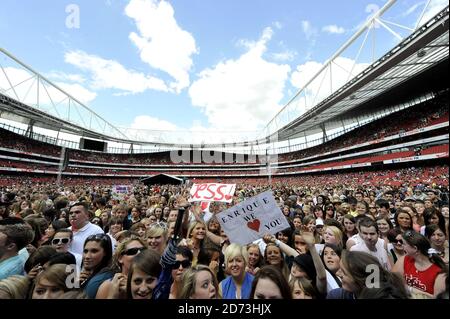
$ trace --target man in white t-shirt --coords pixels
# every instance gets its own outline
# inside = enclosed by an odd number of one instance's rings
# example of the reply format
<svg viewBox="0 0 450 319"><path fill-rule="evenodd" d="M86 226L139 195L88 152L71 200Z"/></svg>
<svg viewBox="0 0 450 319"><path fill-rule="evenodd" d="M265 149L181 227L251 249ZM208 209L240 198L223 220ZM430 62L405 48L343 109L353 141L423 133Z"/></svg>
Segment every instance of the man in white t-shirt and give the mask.
<svg viewBox="0 0 450 319"><path fill-rule="evenodd" d="M360 222L359 227L360 231L360 235L363 240L350 248L350 251L360 251L365 252L377 258L382 266L387 270L391 270L393 266L388 256L387 250L385 247L385 243L383 239L379 239L379 235L378 226L376 222L369 219L365 219Z"/></svg>
<svg viewBox="0 0 450 319"><path fill-rule="evenodd" d="M73 233L73 238L71 246L69 252L82 255L83 253L83 248L85 240L91 235L94 235L105 232L100 227L94 224L90 223L89 219L88 206L87 202L77 202L70 207L69 216L69 220L72 226L68 228L71 229Z"/></svg>

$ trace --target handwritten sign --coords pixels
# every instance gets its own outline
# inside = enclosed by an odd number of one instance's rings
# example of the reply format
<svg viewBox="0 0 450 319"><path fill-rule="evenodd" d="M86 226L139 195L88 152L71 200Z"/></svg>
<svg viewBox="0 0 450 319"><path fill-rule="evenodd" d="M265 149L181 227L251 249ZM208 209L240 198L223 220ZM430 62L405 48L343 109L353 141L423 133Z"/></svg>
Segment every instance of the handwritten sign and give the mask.
<svg viewBox="0 0 450 319"><path fill-rule="evenodd" d="M214 201L221 202L231 203L234 195L236 184L230 184L208 183L201 184L193 184L193 185L190 191L190 202L199 202L197 201L206 202L210 202Z"/></svg>
<svg viewBox="0 0 450 319"><path fill-rule="evenodd" d="M112 190L112 195L113 199L123 199L131 190L131 186L129 185L113 185Z"/></svg>
<svg viewBox="0 0 450 319"><path fill-rule="evenodd" d="M245 245L263 237L266 234L273 234L290 227L289 223L277 205L271 191L267 191L244 201L235 206L216 215L218 221L229 238L231 242L235 242L242 245Z"/></svg>

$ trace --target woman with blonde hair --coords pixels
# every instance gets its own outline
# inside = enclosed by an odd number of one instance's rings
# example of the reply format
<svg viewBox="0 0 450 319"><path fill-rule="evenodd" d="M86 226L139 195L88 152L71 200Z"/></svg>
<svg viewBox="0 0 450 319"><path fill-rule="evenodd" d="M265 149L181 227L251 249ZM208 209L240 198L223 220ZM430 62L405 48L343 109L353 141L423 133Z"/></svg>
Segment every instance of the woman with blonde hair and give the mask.
<svg viewBox="0 0 450 319"><path fill-rule="evenodd" d="M247 299L250 297L251 285L254 277L245 271L246 267L248 264L248 253L245 247L235 243L228 245L225 251L225 267L229 276L220 283L219 288L219 293L223 299Z"/></svg>
<svg viewBox="0 0 450 319"><path fill-rule="evenodd" d="M30 281L28 277L19 275L13 275L5 279L0 280L0 299L26 299L29 289L30 285Z"/></svg>
<svg viewBox="0 0 450 319"><path fill-rule="evenodd" d="M147 248L146 243L139 237L132 236L132 237L126 239L121 243L118 246L115 251L113 256L111 269L115 273L113 278L102 283L99 288L96 295L96 299L126 299L126 285L127 275L131 264L135 256L136 256L143 250Z"/></svg>
<svg viewBox="0 0 450 319"><path fill-rule="evenodd" d="M187 245L193 253L194 258L193 259L193 265L196 265L200 251L203 250L203 245L206 235L207 227L205 223L197 220L191 223L188 229L187 238Z"/></svg>
<svg viewBox="0 0 450 319"><path fill-rule="evenodd" d="M326 225L324 228L323 235L324 243L327 244L332 244L338 246L339 248L343 248L343 234L341 230L338 228L339 227Z"/></svg>
<svg viewBox="0 0 450 319"><path fill-rule="evenodd" d="M247 246L247 251L249 256L248 263L246 269L247 272L253 275L255 275L262 265L263 264L263 260L259 246L259 245L253 243L248 245Z"/></svg>
<svg viewBox="0 0 450 319"><path fill-rule="evenodd" d="M66 271L67 265L63 264L56 264L51 266L42 272L37 276L35 280L35 284L32 290L31 299L59 299L63 294L72 289L67 286L67 280L70 272Z"/></svg>
<svg viewBox="0 0 450 319"><path fill-rule="evenodd" d="M219 289L218 285L217 280L210 268L206 266L202 265L197 265L186 270L182 277L182 288L177 296L177 299L216 299L220 298L219 293Z"/></svg>
<svg viewBox="0 0 450 319"><path fill-rule="evenodd" d="M167 229L165 225L160 223L155 223L147 230L146 231L145 235L148 245L149 248L154 250L156 251L161 255L162 255L166 247L167 237Z"/></svg>

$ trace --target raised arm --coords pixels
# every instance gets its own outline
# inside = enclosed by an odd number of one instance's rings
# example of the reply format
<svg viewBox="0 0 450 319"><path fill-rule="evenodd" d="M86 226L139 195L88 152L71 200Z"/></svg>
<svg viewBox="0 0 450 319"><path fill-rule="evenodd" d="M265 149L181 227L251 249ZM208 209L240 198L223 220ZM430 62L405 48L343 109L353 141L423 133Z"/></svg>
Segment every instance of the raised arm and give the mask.
<svg viewBox="0 0 450 319"><path fill-rule="evenodd" d="M288 245L282 242L275 238L275 236L270 234L266 234L265 236L264 234L263 240L267 243L272 243L276 244L285 255L295 257L300 254L294 249Z"/></svg>
<svg viewBox="0 0 450 319"><path fill-rule="evenodd" d="M327 294L327 283L326 270L324 265L315 247L315 239L313 233L309 232L305 227L302 233L303 240L307 243L309 251L313 260L317 275L316 278L316 285L319 293L323 294Z"/></svg>

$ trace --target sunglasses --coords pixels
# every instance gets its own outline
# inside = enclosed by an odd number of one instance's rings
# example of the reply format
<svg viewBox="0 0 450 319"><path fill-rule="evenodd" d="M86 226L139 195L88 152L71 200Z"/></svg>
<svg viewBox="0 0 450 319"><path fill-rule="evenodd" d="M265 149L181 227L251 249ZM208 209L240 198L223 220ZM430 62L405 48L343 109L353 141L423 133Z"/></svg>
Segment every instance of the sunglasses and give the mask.
<svg viewBox="0 0 450 319"><path fill-rule="evenodd" d="M164 228L162 229L167 230L167 224L163 222L155 222L151 224L150 227L155 227Z"/></svg>
<svg viewBox="0 0 450 319"><path fill-rule="evenodd" d="M413 237L414 235L414 231L408 230L404 232L404 236L407 237Z"/></svg>
<svg viewBox="0 0 450 319"><path fill-rule="evenodd" d="M107 240L108 235L103 233L98 233L100 234L91 235L86 238L86 241L99 240Z"/></svg>
<svg viewBox="0 0 450 319"><path fill-rule="evenodd" d="M70 239L71 238L57 238L53 239L51 243L53 244L51 245L56 245L61 244L59 243L65 244L69 243Z"/></svg>
<svg viewBox="0 0 450 319"><path fill-rule="evenodd" d="M403 245L404 243L402 239L398 239L400 240L395 240L395 243L398 245Z"/></svg>
<svg viewBox="0 0 450 319"><path fill-rule="evenodd" d="M180 265L185 269L190 267L191 266L191 262L188 260L185 260L181 261L176 261L172 266L173 269L177 269L181 266Z"/></svg>
<svg viewBox="0 0 450 319"><path fill-rule="evenodd" d="M126 250L121 253L121 255L133 256L136 255L141 252L141 251L145 249L145 247L137 247L135 248L131 248Z"/></svg>

